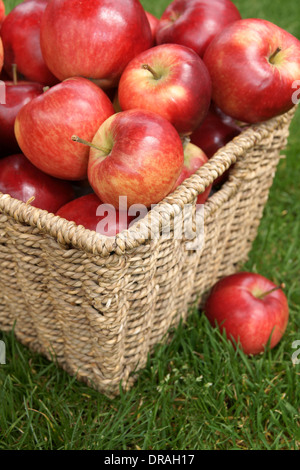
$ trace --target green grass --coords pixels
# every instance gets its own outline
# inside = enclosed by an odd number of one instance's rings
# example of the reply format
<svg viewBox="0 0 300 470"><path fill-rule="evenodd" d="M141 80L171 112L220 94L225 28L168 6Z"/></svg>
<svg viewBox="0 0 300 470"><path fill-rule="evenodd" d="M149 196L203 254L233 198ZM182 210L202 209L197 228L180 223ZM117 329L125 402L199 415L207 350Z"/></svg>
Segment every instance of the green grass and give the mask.
<svg viewBox="0 0 300 470"><path fill-rule="evenodd" d="M261 225L248 262L244 268L261 273L277 282L285 282L290 311L290 321L282 341L273 350L252 358L233 348L217 331L211 328L205 317L194 310L185 325L180 325L167 345L159 345L131 391L112 400L76 381L63 371L42 357L29 351L17 342L12 334L2 334L7 347L8 365L0 367L0 449L55 449L148 450L253 449L279 449L300 450L300 365L292 365L292 343L300 338L300 217L300 196L299 175L300 141L298 134L300 119L299 110L292 125L286 156L280 163ZM300 38L300 3L294 0L235 0L243 17L259 17L269 19ZM143 6L158 16L169 1L142 0ZM9 9L18 2L5 0Z"/></svg>

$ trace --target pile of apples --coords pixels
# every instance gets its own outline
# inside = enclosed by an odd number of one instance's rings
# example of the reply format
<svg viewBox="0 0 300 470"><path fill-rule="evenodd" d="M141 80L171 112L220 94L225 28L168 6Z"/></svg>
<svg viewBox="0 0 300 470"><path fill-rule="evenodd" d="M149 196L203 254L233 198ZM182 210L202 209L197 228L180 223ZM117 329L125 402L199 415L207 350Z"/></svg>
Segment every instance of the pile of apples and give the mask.
<svg viewBox="0 0 300 470"><path fill-rule="evenodd" d="M212 157L216 150L240 133L243 125L264 121L287 111L294 106L295 85L300 81L300 43L298 39L271 22L260 19L242 19L239 11L230 0L173 0L158 19L144 9L138 0L25 0L5 16L4 3L0 0L0 191L107 236L112 236L130 226L135 219L127 209L134 206L150 208L159 202ZM278 342L287 324L287 306L272 284L255 285L254 279L234 277L233 288L244 289L243 300L229 288L231 279L215 289L207 306L207 314L212 322L217 319L224 322L224 316L241 318L240 307L245 312L247 299L254 296L256 308L277 299L281 306L280 334L275 337ZM275 319L258 346L251 343L246 352L259 352L275 323ZM246 323L241 321L241 330L235 331L239 322L235 319L228 331L240 338ZM102 224L108 207L114 207L116 218ZM211 186L196 199L198 204L204 203L211 190ZM220 303L230 305L229 311L217 310ZM127 206L120 209L119 200L126 196Z"/></svg>
<svg viewBox="0 0 300 470"><path fill-rule="evenodd" d="M99 231L99 221L104 215L96 215L95 205L112 205L118 214L120 196L126 196L128 207L138 205L150 208L159 202L212 157L216 150L241 132L240 124L263 121L286 111L292 107L292 85L300 76L300 47L298 39L270 22L257 19L242 19L239 11L230 0L173 0L159 19L145 10L138 0L124 0L120 2L109 0L25 0L5 16L3 0L0 0L0 52L1 86L5 88L5 103L0 105L0 191L71 220L88 228ZM115 235L133 221L132 217L120 218L125 222L106 229L103 235ZM198 197L197 204L204 203L211 190L211 186Z"/></svg>

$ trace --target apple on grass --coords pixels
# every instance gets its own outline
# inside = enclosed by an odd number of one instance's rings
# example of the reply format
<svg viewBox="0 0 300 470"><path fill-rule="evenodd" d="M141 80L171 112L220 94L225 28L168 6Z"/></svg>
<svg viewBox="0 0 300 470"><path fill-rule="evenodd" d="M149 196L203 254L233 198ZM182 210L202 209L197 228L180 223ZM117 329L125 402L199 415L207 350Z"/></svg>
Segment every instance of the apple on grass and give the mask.
<svg viewBox="0 0 300 470"><path fill-rule="evenodd" d="M92 140L88 165L88 179L94 191L104 203L111 204L117 209L119 208L119 197L126 196L129 207L135 204L143 205L148 208L162 200L172 189L181 171L183 164L183 145L178 133L169 121L154 113L146 110L137 109L135 110L123 111L110 117L99 127ZM88 143L75 134L72 139L78 142L80 147Z"/></svg>
<svg viewBox="0 0 300 470"><path fill-rule="evenodd" d="M121 109L126 110L137 108L144 109L157 113L172 123L178 132L183 135L191 133L206 117L211 101L211 81L207 70L199 56L193 51L187 47L175 44L163 44L143 52L130 61L123 72L118 86L118 97Z"/></svg>
<svg viewBox="0 0 300 470"><path fill-rule="evenodd" d="M23 154L16 154L5 157L0 160L0 193L8 194L12 197L20 200L25 203L29 201L32 206L54 213L63 205L75 198L75 193L70 182L56 179L46 174L38 169L33 165L29 161Z"/></svg>
<svg viewBox="0 0 300 470"><path fill-rule="evenodd" d="M166 8L161 17L156 33L156 44L171 43L181 44L192 49L202 58L207 47L214 37L227 25L242 18L236 6L229 0L173 0Z"/></svg>
<svg viewBox="0 0 300 470"><path fill-rule="evenodd" d="M286 329L289 316L289 311L287 299L282 289L283 286L277 286L265 277L255 273L245 272L241 272L226 277L217 282L211 291L205 304L204 311L212 326L217 326L226 336L234 345L238 343L245 354L258 354L264 351L268 343L271 349L276 346L282 337Z"/></svg>
<svg viewBox="0 0 300 470"><path fill-rule="evenodd" d="M69 221L73 221L77 225L81 225L88 229L109 237L113 237L118 233L124 230L128 229L130 223L134 217L130 217L126 211L122 212L117 210L111 205L105 204L99 199L95 193L90 194L84 195L66 204L59 209L56 214L57 215Z"/></svg>
<svg viewBox="0 0 300 470"><path fill-rule="evenodd" d="M208 158L202 149L190 142L183 143L184 153L184 164L181 172L179 176L173 189L173 191L186 179L191 176L203 165L208 162ZM208 198L212 187L210 184L203 193L199 194L197 200L196 204L204 204Z"/></svg>
<svg viewBox="0 0 300 470"><path fill-rule="evenodd" d="M114 113L113 105L103 90L89 80L81 77L75 77L66 80L52 87L41 95L22 107L17 116L15 123L15 134L21 150L34 165L49 175L66 180L77 180L86 179L89 154L89 149L83 146L79 146L70 139L73 134L80 134L85 140L91 140L101 124Z"/></svg>
<svg viewBox="0 0 300 470"><path fill-rule="evenodd" d="M0 156L6 156L20 151L20 149L15 136L14 127L16 117L20 109L29 102L43 93L43 87L40 83L24 81L17 81L16 74L14 74L14 81L4 81L5 91L5 103L0 104L0 139L1 145L0 152Z"/></svg>
<svg viewBox="0 0 300 470"><path fill-rule="evenodd" d="M42 51L46 64L55 76L62 80L74 76L82 76L93 80L102 88L109 88L117 86L121 73L129 61L142 51L152 47L152 36L148 19L142 6L138 0L123 0L119 2L112 0L90 0L86 2L79 0L51 0L47 6L41 22L41 43Z"/></svg>
<svg viewBox="0 0 300 470"><path fill-rule="evenodd" d="M294 106L292 96L294 92L293 84L300 76L300 41L289 33L271 22L261 19L243 19L233 23L225 28L209 45L204 56L204 61L210 73L213 87L212 98L215 104L226 114L237 120L248 123L254 123L266 120L288 111Z"/></svg>
<svg viewBox="0 0 300 470"><path fill-rule="evenodd" d="M11 79L12 77L12 65L17 64L19 79L25 79L29 81L38 82L44 85L51 86L55 84L59 81L48 69L43 58L40 45L40 27L41 19L49 0L28 0L15 6L5 18L1 28L1 34L4 50L4 67Z"/></svg>

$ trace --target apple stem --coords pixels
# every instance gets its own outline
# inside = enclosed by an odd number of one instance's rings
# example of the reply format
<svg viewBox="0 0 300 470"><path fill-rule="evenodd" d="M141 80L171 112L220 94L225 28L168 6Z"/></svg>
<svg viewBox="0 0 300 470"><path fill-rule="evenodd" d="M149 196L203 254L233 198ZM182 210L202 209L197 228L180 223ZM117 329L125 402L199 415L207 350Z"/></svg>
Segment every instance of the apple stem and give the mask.
<svg viewBox="0 0 300 470"><path fill-rule="evenodd" d="M187 146L190 142L191 140L189 136L184 136L181 138L184 151L185 151L185 150Z"/></svg>
<svg viewBox="0 0 300 470"><path fill-rule="evenodd" d="M152 74L154 79L157 80L158 80L162 77L161 76L157 74L153 68L148 64L144 64L143 63L142 68L148 71Z"/></svg>
<svg viewBox="0 0 300 470"><path fill-rule="evenodd" d="M104 153L105 154L109 154L110 152L110 150L108 149L98 147L95 145L75 135L74 134L71 138L72 141L77 142L83 144L100 151Z"/></svg>
<svg viewBox="0 0 300 470"><path fill-rule="evenodd" d="M18 84L17 69L17 64L12 64L12 72L13 80L13 84L16 85Z"/></svg>
<svg viewBox="0 0 300 470"><path fill-rule="evenodd" d="M278 286L276 286L268 291L265 292L261 294L256 296L259 299L263 299L268 295L273 292L280 289L284 289L286 284L282 283Z"/></svg>
<svg viewBox="0 0 300 470"><path fill-rule="evenodd" d="M44 88L43 86L43 91L44 93L50 89L50 87L49 86L45 86Z"/></svg>
<svg viewBox="0 0 300 470"><path fill-rule="evenodd" d="M274 64L274 60L277 55L281 50L280 46L279 48L278 46L277 48L273 54L269 57L269 62L272 64Z"/></svg>

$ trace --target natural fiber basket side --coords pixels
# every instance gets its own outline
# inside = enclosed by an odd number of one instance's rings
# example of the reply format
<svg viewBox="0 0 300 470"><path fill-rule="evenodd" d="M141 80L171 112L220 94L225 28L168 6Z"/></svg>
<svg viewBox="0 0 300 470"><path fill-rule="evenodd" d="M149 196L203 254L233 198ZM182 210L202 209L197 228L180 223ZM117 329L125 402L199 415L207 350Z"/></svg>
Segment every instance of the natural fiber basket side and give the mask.
<svg viewBox="0 0 300 470"><path fill-rule="evenodd" d="M58 217L20 202L7 195L0 195L0 329L4 331L14 330L17 339L30 348L53 360L70 373L109 396L118 394L120 381L125 389L131 387L135 379L135 372L144 366L148 355L156 344L162 341L171 326L176 326L181 318L186 318L191 305L203 301L205 294L219 278L236 271L246 260L256 234L281 152L286 145L289 125L295 109L288 113L262 124L250 127L223 148L206 164L130 229L112 238L103 237ZM196 212L196 196L234 163L228 181ZM188 221L192 239L183 229ZM190 211L184 212L188 204Z"/></svg>

